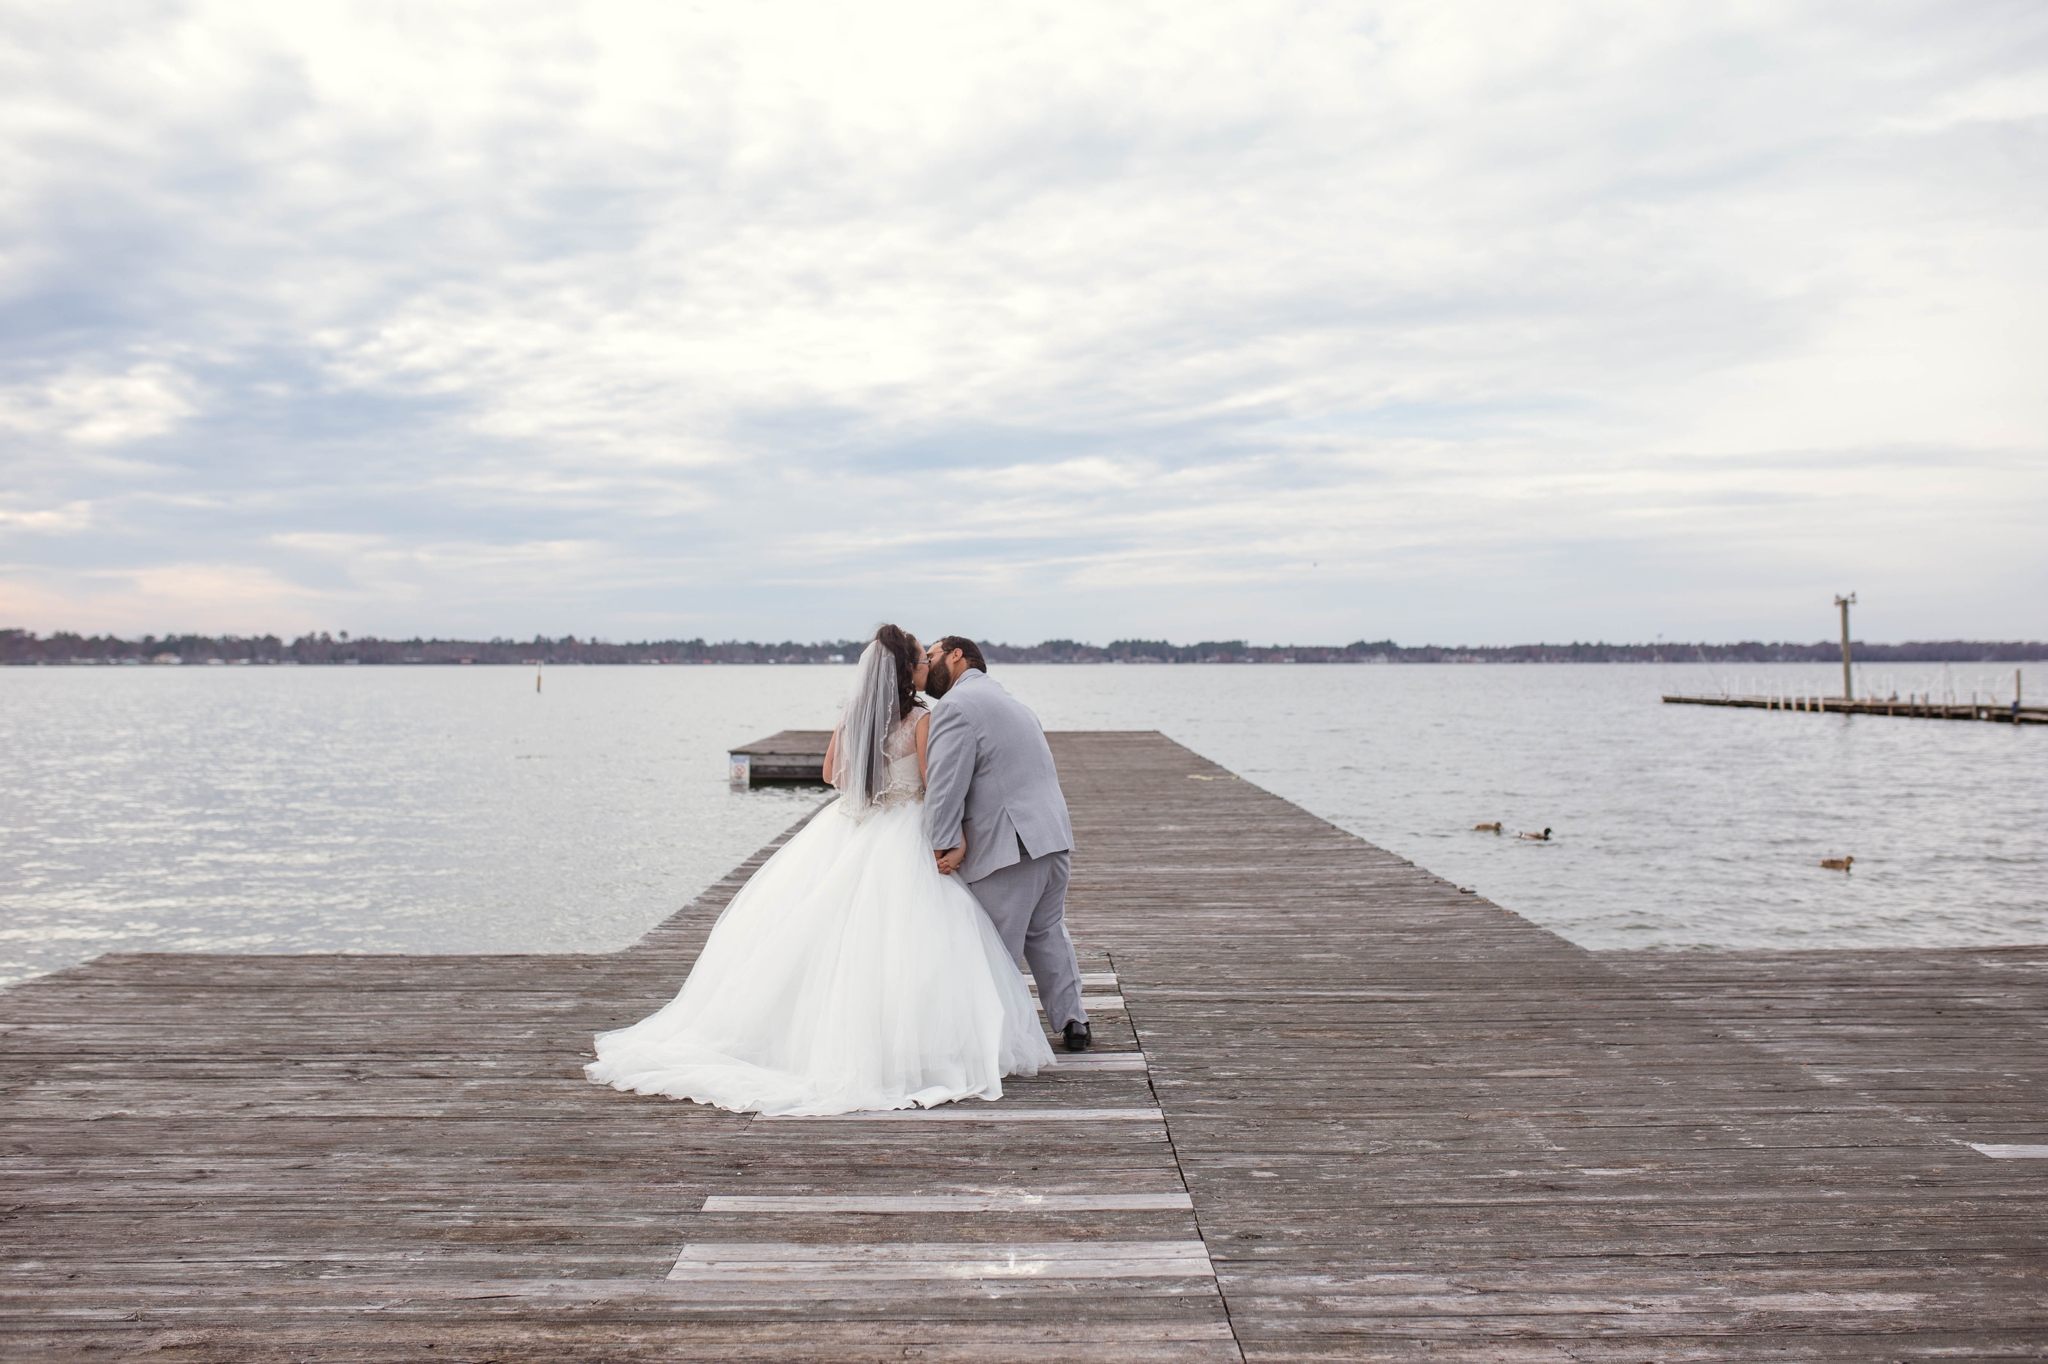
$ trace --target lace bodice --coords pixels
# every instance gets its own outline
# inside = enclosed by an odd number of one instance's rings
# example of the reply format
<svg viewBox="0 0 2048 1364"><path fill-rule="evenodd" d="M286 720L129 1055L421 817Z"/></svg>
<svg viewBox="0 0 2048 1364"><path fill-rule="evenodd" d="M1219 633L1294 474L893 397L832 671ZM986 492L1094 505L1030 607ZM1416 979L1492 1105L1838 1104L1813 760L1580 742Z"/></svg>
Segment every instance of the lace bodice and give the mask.
<svg viewBox="0 0 2048 1364"><path fill-rule="evenodd" d="M884 741L885 779L883 787L872 804L861 808L851 798L838 801L840 813L860 821L876 810L923 800L925 792L924 784L919 774L916 749L916 725L925 712L915 709L908 718L895 726Z"/></svg>
<svg viewBox="0 0 2048 1364"><path fill-rule="evenodd" d="M886 762L887 781L876 802L879 807L919 800L924 797L924 784L918 772L915 730L923 711L914 709L912 714L893 729L884 744L883 751Z"/></svg>

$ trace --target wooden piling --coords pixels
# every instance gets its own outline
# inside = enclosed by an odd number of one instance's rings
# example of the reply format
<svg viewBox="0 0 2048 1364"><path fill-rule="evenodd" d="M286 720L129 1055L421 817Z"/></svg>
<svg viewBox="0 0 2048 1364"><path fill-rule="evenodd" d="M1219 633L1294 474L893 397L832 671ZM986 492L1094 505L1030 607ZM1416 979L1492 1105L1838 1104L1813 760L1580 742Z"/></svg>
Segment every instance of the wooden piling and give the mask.
<svg viewBox="0 0 2048 1364"><path fill-rule="evenodd" d="M1842 695L1845 702L1854 700L1852 672L1852 656L1849 609L1856 601L1856 594L1852 592L1845 596L1838 594L1834 600L1840 614L1842 669L1843 683Z"/></svg>

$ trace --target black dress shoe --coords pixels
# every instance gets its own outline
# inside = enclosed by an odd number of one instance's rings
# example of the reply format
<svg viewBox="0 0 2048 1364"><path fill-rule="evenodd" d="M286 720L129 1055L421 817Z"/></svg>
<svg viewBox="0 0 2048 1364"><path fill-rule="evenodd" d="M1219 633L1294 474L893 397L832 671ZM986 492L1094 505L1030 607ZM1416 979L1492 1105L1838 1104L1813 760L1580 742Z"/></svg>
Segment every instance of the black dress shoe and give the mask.
<svg viewBox="0 0 2048 1364"><path fill-rule="evenodd" d="M1087 1051L1091 1044L1091 1035L1089 1025L1084 1022L1071 1022L1066 1025L1064 1032L1064 1046L1068 1052L1080 1052Z"/></svg>

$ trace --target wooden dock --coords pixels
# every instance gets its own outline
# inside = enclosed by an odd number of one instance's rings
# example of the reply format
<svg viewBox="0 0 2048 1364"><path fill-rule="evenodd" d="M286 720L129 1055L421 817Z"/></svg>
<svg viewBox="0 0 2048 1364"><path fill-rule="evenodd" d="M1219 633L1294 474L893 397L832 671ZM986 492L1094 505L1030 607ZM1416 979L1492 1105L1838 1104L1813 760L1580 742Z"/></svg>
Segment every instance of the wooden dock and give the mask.
<svg viewBox="0 0 2048 1364"><path fill-rule="evenodd" d="M831 736L831 730L785 730L771 736L729 750L730 785L739 788L776 784L824 784L823 764Z"/></svg>
<svg viewBox="0 0 2048 1364"><path fill-rule="evenodd" d="M882 1118L759 1120L590 1086L579 1075L591 1032L637 1019L672 993L713 919L761 854L625 953L523 957L113 955L0 993L5 1358L225 1360L1463 1360L1510 1361L2042 1359L2048 1341L2048 951L1590 954L1231 775L1154 733L1054 735L1079 837L1071 913L1104 1048L984 1103Z"/></svg>
<svg viewBox="0 0 2048 1364"><path fill-rule="evenodd" d="M2048 708L2015 703L1935 701L1931 696L1913 695L1903 698L1877 698L1847 699L1837 696L1803 695L1741 696L1663 695L1663 703L1821 713L1876 715L1911 718L1972 721L2023 725L2048 724Z"/></svg>

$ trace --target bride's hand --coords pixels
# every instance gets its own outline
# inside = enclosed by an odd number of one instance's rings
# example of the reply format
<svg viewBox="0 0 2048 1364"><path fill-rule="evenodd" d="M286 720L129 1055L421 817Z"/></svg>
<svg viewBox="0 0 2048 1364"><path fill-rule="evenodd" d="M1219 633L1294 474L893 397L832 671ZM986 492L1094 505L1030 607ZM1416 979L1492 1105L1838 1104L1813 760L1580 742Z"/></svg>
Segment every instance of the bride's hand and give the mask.
<svg viewBox="0 0 2048 1364"><path fill-rule="evenodd" d="M965 841L951 849L935 853L937 869L943 875L952 875L964 861Z"/></svg>

